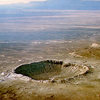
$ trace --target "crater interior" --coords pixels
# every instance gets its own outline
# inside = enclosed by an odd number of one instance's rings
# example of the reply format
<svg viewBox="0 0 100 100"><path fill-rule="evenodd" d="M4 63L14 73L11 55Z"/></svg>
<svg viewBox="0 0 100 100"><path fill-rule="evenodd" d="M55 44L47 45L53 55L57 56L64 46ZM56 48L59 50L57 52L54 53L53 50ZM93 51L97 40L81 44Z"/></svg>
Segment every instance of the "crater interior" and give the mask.
<svg viewBox="0 0 100 100"><path fill-rule="evenodd" d="M64 63L63 61L47 60L46 61L34 62L34 63L22 65L15 69L15 73L25 75L23 76L27 76L35 80L48 80L52 79L56 80L61 79L65 79L66 77L66 79L74 77L85 73L89 70L87 66L79 65L70 63L64 64Z"/></svg>

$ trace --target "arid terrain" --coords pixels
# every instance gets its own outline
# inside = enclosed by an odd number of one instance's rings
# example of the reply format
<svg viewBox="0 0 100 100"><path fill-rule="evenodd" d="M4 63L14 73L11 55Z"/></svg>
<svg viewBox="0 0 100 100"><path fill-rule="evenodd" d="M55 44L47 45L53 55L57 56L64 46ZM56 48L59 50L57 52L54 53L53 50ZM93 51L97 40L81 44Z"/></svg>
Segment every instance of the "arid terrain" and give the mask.
<svg viewBox="0 0 100 100"><path fill-rule="evenodd" d="M2 42L0 45L4 46L1 51L0 60L0 74L0 100L100 100L100 42L98 41L94 42L94 41L83 40L79 40L77 41L49 41L45 42L41 41L42 42L34 42L29 44L25 43L26 44L14 43L13 44L7 43L3 44ZM25 64L27 64L40 61L44 61L47 60L60 60L66 63L69 63L87 66L89 69L87 72L80 75L77 75L72 77L66 78L67 76L63 78L60 77L60 80L56 81L52 80L35 80L26 76L19 74L14 73L14 70L19 66ZM68 69L70 74L74 71L72 69ZM65 73L67 72L62 72Z"/></svg>
<svg viewBox="0 0 100 100"><path fill-rule="evenodd" d="M100 100L100 11L79 10L41 10L21 9L16 11L12 10L7 10L7 12L0 12L0 69L0 100Z"/></svg>

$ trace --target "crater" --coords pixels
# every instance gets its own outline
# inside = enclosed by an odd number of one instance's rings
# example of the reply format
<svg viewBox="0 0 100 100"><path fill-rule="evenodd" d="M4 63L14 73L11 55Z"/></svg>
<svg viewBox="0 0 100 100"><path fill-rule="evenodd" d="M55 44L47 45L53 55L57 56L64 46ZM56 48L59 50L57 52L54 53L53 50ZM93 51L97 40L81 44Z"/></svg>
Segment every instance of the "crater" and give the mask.
<svg viewBox="0 0 100 100"><path fill-rule="evenodd" d="M61 79L59 80L71 78L79 75L87 73L87 72L89 69L87 66L74 64L72 63L64 63L63 61L47 60L46 61L34 62L34 63L22 65L18 67L14 70L15 73L25 75L23 76L27 76L35 80L53 80L51 79L56 80L57 80Z"/></svg>

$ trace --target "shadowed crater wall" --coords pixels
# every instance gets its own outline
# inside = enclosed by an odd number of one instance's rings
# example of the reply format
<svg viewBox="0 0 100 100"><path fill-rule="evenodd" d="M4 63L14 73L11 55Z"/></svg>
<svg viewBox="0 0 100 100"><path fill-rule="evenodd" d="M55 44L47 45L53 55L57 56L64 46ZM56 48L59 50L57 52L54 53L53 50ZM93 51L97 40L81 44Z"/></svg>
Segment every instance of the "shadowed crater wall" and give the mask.
<svg viewBox="0 0 100 100"><path fill-rule="evenodd" d="M46 61L34 62L34 63L22 65L15 69L15 73L24 75L32 78L36 80L47 80L56 75L60 74L61 70L61 67L63 63L62 61L56 61L48 60Z"/></svg>

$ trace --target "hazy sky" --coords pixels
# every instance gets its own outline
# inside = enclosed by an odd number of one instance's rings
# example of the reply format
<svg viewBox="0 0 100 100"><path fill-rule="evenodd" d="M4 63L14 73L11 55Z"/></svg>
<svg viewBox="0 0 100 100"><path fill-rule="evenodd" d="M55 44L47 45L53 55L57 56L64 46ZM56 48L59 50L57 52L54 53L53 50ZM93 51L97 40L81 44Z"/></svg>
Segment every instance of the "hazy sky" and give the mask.
<svg viewBox="0 0 100 100"><path fill-rule="evenodd" d="M7 9L11 8L14 9L12 8L16 9L20 8L29 9L57 9L72 10L100 10L100 0L0 0L0 9L3 8L7 8Z"/></svg>
<svg viewBox="0 0 100 100"><path fill-rule="evenodd" d="M4 5L13 4L25 3L34 2L40 1L38 2L45 1L47 0L0 0L0 5Z"/></svg>

